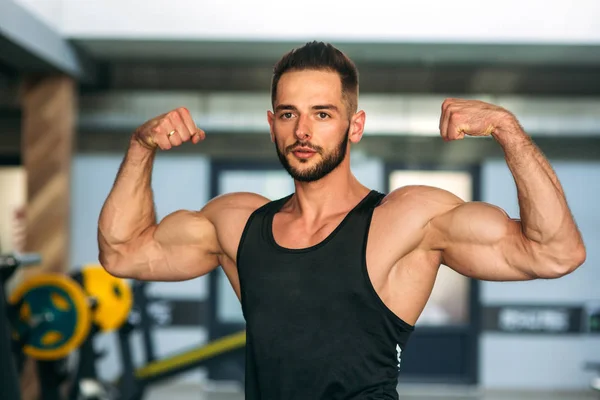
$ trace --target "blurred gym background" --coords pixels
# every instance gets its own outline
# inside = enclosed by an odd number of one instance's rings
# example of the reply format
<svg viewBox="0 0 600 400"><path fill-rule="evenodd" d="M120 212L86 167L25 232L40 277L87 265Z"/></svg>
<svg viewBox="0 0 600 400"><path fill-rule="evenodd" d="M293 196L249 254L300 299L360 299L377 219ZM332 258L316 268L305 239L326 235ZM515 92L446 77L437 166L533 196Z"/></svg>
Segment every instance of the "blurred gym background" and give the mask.
<svg viewBox="0 0 600 400"><path fill-rule="evenodd" d="M404 355L398 390L402 398L445 399L600 399L600 212L595 204L600 192L600 4L599 0L482 2L473 0L408 2L375 0L364 3L345 1L316 2L141 0L0 0L0 244L2 283L7 300L0 311L3 399L243 399L243 321L238 301L220 269L207 277L179 283L117 282L103 275L97 264L96 228L100 208L112 185L132 130L148 119L181 105L189 108L198 125L207 132L207 139L198 146L184 146L157 156L153 182L158 218L180 208L197 209L217 194L240 190L256 191L274 199L292 192L293 183L279 166L268 132L269 86L273 63L289 49L313 40L331 41L353 59L360 70L360 108L367 112L366 137L352 149L352 169L364 184L384 192L413 182L444 187L466 200L482 200L501 206L514 218L519 214L515 187L498 145L486 138L445 143L437 137L440 106L445 97L479 98L509 108L550 159L564 187L589 251L585 265L561 280L520 283L497 283L469 281L443 266L433 294ZM70 318L71 325L51 326L54 320L46 315Z"/></svg>

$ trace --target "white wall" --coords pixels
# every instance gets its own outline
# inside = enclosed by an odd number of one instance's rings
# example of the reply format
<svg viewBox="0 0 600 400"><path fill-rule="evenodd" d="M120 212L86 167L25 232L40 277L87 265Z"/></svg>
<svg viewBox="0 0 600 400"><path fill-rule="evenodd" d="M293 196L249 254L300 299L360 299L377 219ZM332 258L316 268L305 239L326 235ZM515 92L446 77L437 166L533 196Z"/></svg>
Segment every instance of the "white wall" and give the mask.
<svg viewBox="0 0 600 400"><path fill-rule="evenodd" d="M582 368L586 361L600 361L600 336L575 335L561 336L537 336L485 333L480 340L480 373L482 385L488 388L561 389L586 389L592 376L591 372L584 372ZM600 163L555 162L553 165L566 193L570 206L587 245L587 259L584 265L568 276L555 280L542 280L527 282L481 282L481 300L484 305L501 304L537 304L544 305L571 304L576 306L600 301L600 271L597 267L600 262L600 250L597 245L600 241L600 215L595 201L600 195ZM482 200L498 205L507 211L511 217L519 217L519 211L514 181L504 161L488 161L482 169Z"/></svg>
<svg viewBox="0 0 600 400"><path fill-rule="evenodd" d="M301 3L285 3L268 0L243 1L197 0L114 0L92 1L70 0L17 0L53 23L57 29L68 37L188 39L281 40L301 41L316 39L335 41L469 42L514 43L600 43L600 3L596 0L573 0L569 2L554 0L506 0L501 3L490 3L473 0L457 0L453 1L425 0L414 2L387 0L374 0L356 5L346 0L330 1L305 0Z"/></svg>

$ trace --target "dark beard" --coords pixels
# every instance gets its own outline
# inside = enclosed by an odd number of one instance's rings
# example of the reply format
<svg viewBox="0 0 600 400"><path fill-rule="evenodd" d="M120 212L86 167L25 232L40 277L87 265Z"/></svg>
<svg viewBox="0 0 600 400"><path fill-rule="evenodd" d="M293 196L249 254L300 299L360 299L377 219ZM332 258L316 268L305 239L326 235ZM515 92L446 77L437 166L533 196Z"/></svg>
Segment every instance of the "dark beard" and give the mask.
<svg viewBox="0 0 600 400"><path fill-rule="evenodd" d="M349 133L349 127L346 131L343 139L331 153L324 156L320 162L310 169L302 171L296 169L291 166L286 156L296 148L301 146L308 147L314 150L323 157L323 149L318 146L314 146L307 142L297 142L289 146L281 153L275 140L275 146L279 160L284 168L294 180L302 182L313 182L319 180L327 175L340 165L346 156ZM299 160L302 164L310 160Z"/></svg>

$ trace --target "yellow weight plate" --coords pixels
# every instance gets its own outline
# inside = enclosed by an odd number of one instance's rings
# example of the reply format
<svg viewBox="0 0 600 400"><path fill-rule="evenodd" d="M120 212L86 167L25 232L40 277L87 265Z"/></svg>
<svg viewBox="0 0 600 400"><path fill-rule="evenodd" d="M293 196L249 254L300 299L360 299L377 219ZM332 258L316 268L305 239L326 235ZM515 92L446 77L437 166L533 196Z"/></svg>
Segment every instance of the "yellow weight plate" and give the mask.
<svg viewBox="0 0 600 400"><path fill-rule="evenodd" d="M70 305L67 299L66 299L62 296L56 293L52 293L50 299L51 297L52 304L58 309L62 311L67 311L70 309Z"/></svg>
<svg viewBox="0 0 600 400"><path fill-rule="evenodd" d="M79 347L88 336L91 325L91 318L88 298L82 289L74 280L67 276L55 273L44 273L32 277L28 279L15 289L9 298L9 303L15 305L20 303L20 317L18 321L12 321L15 337L26 337L27 339L23 346L24 353L36 359L45 360L53 360L63 358Z"/></svg>
<svg viewBox="0 0 600 400"><path fill-rule="evenodd" d="M59 332L55 331L49 331L42 337L41 342L45 345L53 345L57 343L61 340L63 339L63 335Z"/></svg>
<svg viewBox="0 0 600 400"><path fill-rule="evenodd" d="M81 270L83 286L88 295L95 298L97 302L97 306L93 312L93 320L99 327L104 332L115 330L122 326L127 319L133 304L133 298L132 291L126 280L112 276L100 265L91 264L89 265L84 265Z"/></svg>

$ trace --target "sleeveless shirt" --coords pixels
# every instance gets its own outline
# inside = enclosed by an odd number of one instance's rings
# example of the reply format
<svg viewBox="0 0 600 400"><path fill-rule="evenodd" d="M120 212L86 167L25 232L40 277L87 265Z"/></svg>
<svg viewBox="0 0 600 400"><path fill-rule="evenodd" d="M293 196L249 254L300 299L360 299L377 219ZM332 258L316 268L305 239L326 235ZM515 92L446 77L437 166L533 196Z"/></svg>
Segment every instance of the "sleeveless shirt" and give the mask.
<svg viewBox="0 0 600 400"><path fill-rule="evenodd" d="M246 322L245 377L245 396L246 400L387 399L398 399L397 386L402 352L414 327L401 320L382 302L371 283L366 267L366 247L373 210L385 195L373 190L354 207L328 237L316 245L302 249L289 249L277 245L272 230L273 217L293 195L270 202L253 212L246 223L238 249L237 262L240 283L242 311Z"/></svg>

